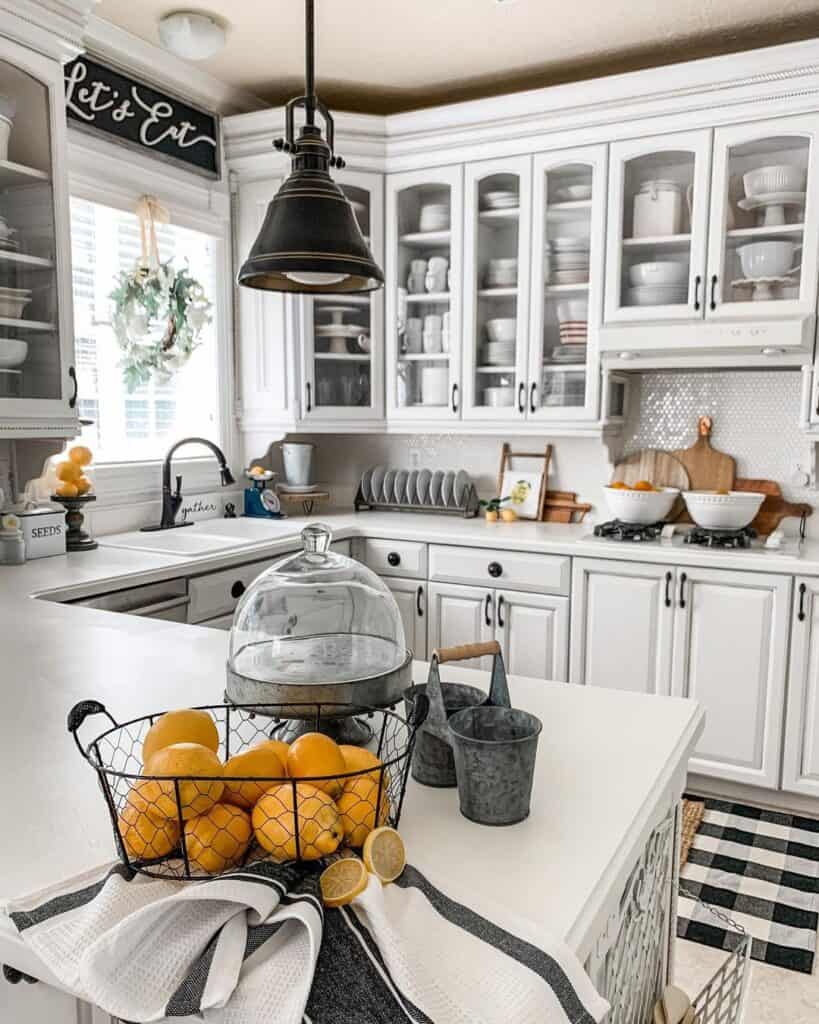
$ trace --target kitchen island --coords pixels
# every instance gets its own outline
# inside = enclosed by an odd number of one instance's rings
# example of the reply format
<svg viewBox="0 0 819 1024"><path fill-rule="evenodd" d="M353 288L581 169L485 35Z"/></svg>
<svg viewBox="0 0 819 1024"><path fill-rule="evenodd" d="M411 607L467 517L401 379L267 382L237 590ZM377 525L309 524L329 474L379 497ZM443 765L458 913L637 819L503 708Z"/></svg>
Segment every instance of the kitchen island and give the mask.
<svg viewBox="0 0 819 1024"><path fill-rule="evenodd" d="M531 817L513 828L485 829L460 817L455 791L431 790L410 782L401 827L411 860L467 901L470 889L497 886L498 897L520 921L521 933L538 926L563 937L586 964L602 992L611 991L612 949L627 938L630 885L636 871L652 882L656 906L658 970L664 974L673 921L677 806L685 781L686 764L703 724L702 710L692 701L607 691L511 677L513 702L543 719ZM227 634L221 631L29 599L28 593L65 586L78 591L128 576L145 580L183 562L169 556L109 548L90 554L47 560L2 575L5 713L0 728L0 800L6 825L0 851L0 900L48 886L113 857L113 837L93 774L76 750L65 726L67 712L79 699L101 700L119 720L166 708L219 701L223 690ZM1 986L3 1019L59 1024L77 1019L73 1001L45 986ZM0 930L0 961L49 983L49 976L5 922ZM415 665L415 680L425 680L426 665ZM467 669L450 668L462 678Z"/></svg>

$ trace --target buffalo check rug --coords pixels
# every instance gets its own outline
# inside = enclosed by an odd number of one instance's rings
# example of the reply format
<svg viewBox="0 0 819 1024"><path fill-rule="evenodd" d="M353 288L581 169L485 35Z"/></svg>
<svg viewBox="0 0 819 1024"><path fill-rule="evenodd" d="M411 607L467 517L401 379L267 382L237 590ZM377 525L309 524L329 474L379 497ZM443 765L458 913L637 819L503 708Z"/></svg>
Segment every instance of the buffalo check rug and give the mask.
<svg viewBox="0 0 819 1024"><path fill-rule="evenodd" d="M706 798L703 817L690 848L687 863L681 868L678 937L733 952L741 936L726 928L697 899L720 910L752 935L751 958L765 963L804 973L812 973L816 950L819 915L819 820Z"/></svg>

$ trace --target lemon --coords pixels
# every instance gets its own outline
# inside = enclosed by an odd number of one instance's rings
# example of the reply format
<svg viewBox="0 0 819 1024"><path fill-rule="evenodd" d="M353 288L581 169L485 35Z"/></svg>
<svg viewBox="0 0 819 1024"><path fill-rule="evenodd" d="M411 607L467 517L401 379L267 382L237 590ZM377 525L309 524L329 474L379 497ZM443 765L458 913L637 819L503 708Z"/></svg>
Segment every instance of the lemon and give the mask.
<svg viewBox="0 0 819 1024"><path fill-rule="evenodd" d="M160 749L149 758L145 766L145 774L170 778L157 780L163 795L176 802L177 786L182 818L186 820L206 812L221 798L224 788L222 780L223 766L214 752L201 744L193 743L176 743Z"/></svg>
<svg viewBox="0 0 819 1024"><path fill-rule="evenodd" d="M374 829L366 838L362 852L364 862L369 872L375 875L385 884L392 882L400 876L406 865L406 855L403 842L398 832L389 826Z"/></svg>
<svg viewBox="0 0 819 1024"><path fill-rule="evenodd" d="M57 487L55 492L58 496L66 498L76 498L79 494L79 490L77 484L67 481L59 484Z"/></svg>
<svg viewBox="0 0 819 1024"><path fill-rule="evenodd" d="M367 888L369 877L366 867L362 861L354 857L350 857L337 860L324 870L320 878L320 885L324 906L335 908L347 905Z"/></svg>
<svg viewBox="0 0 819 1024"><path fill-rule="evenodd" d="M91 488L91 481L87 477L83 475L77 481L75 485L80 496L86 494Z"/></svg>
<svg viewBox="0 0 819 1024"><path fill-rule="evenodd" d="M318 732L304 733L291 744L287 757L287 774L294 779L304 778L334 798L340 794L343 783L336 776L346 771L344 757L339 747L330 737Z"/></svg>
<svg viewBox="0 0 819 1024"><path fill-rule="evenodd" d="M230 804L216 803L205 813L187 820L184 829L185 848L190 866L210 874L214 874L233 867L241 861L250 843L253 833L250 816L246 811Z"/></svg>
<svg viewBox="0 0 819 1024"><path fill-rule="evenodd" d="M225 788L223 799L227 802L249 810L263 794L269 788L278 780L283 780L286 776L286 771L276 751L267 744L262 744L233 756L224 764ZM258 782L238 782L232 780L251 777L266 780Z"/></svg>
<svg viewBox="0 0 819 1024"><path fill-rule="evenodd" d="M254 465L248 471L250 475L262 475L267 472L264 467L258 465Z"/></svg>
<svg viewBox="0 0 819 1024"><path fill-rule="evenodd" d="M215 723L208 712L194 709L181 709L167 712L159 717L149 729L143 742L142 753L144 764L157 751L164 747L179 743L198 743L214 752L218 751L219 739Z"/></svg>
<svg viewBox="0 0 819 1024"><path fill-rule="evenodd" d="M286 783L271 787L257 802L251 815L256 841L278 861L295 860L298 856L303 860L316 860L335 852L344 837L339 814L335 804L328 794L308 783ZM296 825L298 821L298 845L296 838Z"/></svg>
<svg viewBox="0 0 819 1024"><path fill-rule="evenodd" d="M64 482L76 483L82 475L82 467L73 461L69 460L58 464L56 468L56 474L58 479Z"/></svg>
<svg viewBox="0 0 819 1024"><path fill-rule="evenodd" d="M379 782L368 776L362 776L347 781L343 791L336 804L340 815L346 843L351 846L361 847L374 828L385 823L388 815L388 801L386 792L382 789L379 802ZM376 804L380 805L376 816Z"/></svg>

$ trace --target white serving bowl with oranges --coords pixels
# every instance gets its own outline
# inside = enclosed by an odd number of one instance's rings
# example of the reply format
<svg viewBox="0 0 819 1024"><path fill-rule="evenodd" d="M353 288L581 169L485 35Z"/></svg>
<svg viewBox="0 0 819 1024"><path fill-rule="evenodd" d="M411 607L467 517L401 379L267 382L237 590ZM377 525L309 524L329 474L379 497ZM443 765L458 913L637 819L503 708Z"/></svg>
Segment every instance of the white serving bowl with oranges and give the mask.
<svg viewBox="0 0 819 1024"><path fill-rule="evenodd" d="M649 481L639 481L633 488L621 483L615 483L604 487L604 493L608 507L614 517L622 522L640 525L650 525L664 520L669 514L680 492L677 488L667 487L654 487Z"/></svg>

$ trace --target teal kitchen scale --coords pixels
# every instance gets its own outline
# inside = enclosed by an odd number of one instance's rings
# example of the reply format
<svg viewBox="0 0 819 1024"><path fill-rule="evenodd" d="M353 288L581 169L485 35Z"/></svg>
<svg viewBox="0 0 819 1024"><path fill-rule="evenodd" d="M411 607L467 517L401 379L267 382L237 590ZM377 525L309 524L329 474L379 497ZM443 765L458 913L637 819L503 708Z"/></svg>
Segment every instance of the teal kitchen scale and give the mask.
<svg viewBox="0 0 819 1024"><path fill-rule="evenodd" d="M267 470L262 473L246 471L245 475L251 485L244 490L244 516L248 517L277 519L286 517L286 513L282 513L280 500L275 491L268 486L276 476L274 472Z"/></svg>

